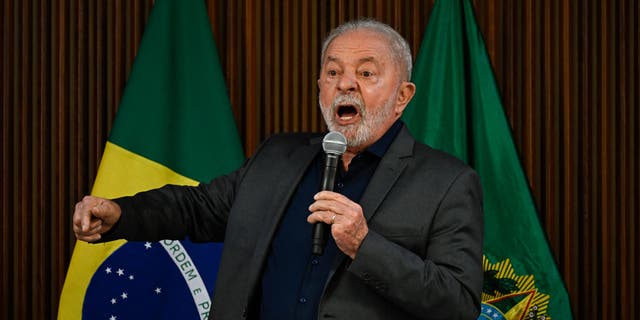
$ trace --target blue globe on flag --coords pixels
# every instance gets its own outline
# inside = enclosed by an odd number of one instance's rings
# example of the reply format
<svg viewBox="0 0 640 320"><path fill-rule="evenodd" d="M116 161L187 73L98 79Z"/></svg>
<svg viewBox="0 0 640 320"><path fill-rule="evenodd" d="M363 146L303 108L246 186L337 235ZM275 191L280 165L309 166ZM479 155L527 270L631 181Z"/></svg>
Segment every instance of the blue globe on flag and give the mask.
<svg viewBox="0 0 640 320"><path fill-rule="evenodd" d="M127 319L207 319L211 304L211 296L215 283L222 247L222 243L213 243L195 244L187 240L183 241L165 240L157 242L127 242L106 258L91 279L86 293L82 310L82 319L122 320Z"/></svg>

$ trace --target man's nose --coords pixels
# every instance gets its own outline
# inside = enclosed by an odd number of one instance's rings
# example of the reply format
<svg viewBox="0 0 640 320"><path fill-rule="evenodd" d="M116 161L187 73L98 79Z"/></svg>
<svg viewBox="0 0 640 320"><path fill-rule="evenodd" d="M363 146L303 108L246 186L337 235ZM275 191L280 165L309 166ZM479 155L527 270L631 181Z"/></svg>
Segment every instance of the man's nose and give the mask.
<svg viewBox="0 0 640 320"><path fill-rule="evenodd" d="M349 92L354 91L356 90L358 85L354 74L344 73L340 78L338 84L338 89L343 92Z"/></svg>

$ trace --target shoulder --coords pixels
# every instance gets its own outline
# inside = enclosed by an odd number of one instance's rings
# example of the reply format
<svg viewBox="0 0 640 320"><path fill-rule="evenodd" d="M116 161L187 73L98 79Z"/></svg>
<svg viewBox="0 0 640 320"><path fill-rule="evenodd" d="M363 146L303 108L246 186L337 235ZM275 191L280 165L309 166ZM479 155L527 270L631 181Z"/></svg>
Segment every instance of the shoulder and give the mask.
<svg viewBox="0 0 640 320"><path fill-rule="evenodd" d="M264 140L248 160L247 164L251 164L257 162L262 163L266 161L272 165L276 165L275 162L288 161L295 155L299 155L314 154L321 149L322 133L279 133L271 136Z"/></svg>
<svg viewBox="0 0 640 320"><path fill-rule="evenodd" d="M473 188L479 188L479 178L475 170L463 161L452 155L415 140L409 132L405 131L399 138L404 140L405 157L399 157L408 160L405 175L407 179L413 180L417 183L426 183L430 186L444 191L449 189L453 185L457 183L463 183L468 185Z"/></svg>
<svg viewBox="0 0 640 320"><path fill-rule="evenodd" d="M279 133L271 136L264 140L260 146L259 146L254 155L258 155L264 153L274 153L287 154L296 150L299 148L313 146L321 143L323 135L320 133Z"/></svg>
<svg viewBox="0 0 640 320"><path fill-rule="evenodd" d="M264 142L264 144L274 145L278 145L285 144L283 145L296 144L309 144L315 142L315 140L322 139L323 135L322 133L302 132L297 133L280 133L274 134L267 138Z"/></svg>
<svg viewBox="0 0 640 320"><path fill-rule="evenodd" d="M395 140L390 149L391 153L393 157L406 158L410 158L413 165L419 166L423 169L434 170L444 173L452 173L469 170L474 171L465 162L454 156L446 152L434 148L416 140L405 126Z"/></svg>
<svg viewBox="0 0 640 320"><path fill-rule="evenodd" d="M417 141L414 143L414 155L417 160L435 168L447 169L447 171L456 171L473 170L466 163L451 154L434 148L430 146Z"/></svg>

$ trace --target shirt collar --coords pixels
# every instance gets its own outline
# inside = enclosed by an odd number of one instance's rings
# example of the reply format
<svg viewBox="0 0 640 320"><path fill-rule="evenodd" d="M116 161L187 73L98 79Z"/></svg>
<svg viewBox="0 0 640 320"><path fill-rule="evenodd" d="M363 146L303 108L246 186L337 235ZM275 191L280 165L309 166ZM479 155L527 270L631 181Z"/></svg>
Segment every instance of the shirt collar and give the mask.
<svg viewBox="0 0 640 320"><path fill-rule="evenodd" d="M381 158L383 157L393 141L403 126L402 120L398 119L387 131L384 135L373 144L366 149L365 151L373 154Z"/></svg>

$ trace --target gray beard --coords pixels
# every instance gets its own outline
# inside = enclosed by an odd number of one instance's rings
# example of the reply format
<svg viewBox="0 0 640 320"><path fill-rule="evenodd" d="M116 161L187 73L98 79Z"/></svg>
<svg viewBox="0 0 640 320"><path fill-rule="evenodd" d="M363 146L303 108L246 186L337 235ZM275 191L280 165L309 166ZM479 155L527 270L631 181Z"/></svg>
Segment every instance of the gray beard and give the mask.
<svg viewBox="0 0 640 320"><path fill-rule="evenodd" d="M393 109L394 103L397 97L395 95L386 102L384 106L375 113L367 111L361 98L351 95L337 95L330 108L325 108L320 99L318 99L323 117L327 126L330 131L337 131L343 134L347 139L347 146L353 148L363 146L372 139L376 128L381 127L389 118L393 116ZM336 124L334 116L336 113L338 105L350 104L357 108L362 120L358 124L342 125Z"/></svg>

